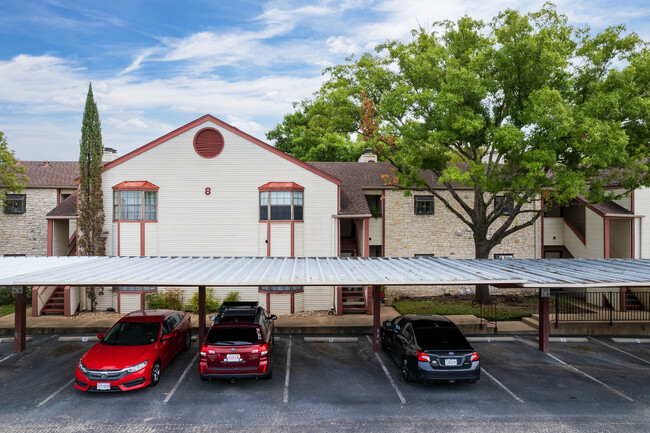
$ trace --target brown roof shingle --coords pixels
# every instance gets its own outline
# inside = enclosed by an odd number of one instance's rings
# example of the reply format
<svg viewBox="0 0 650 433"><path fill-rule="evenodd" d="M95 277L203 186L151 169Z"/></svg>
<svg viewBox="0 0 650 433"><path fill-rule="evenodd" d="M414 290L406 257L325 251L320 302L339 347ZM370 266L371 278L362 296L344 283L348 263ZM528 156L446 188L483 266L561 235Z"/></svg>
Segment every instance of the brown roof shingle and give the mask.
<svg viewBox="0 0 650 433"><path fill-rule="evenodd" d="M78 215L77 208L77 191L68 197L45 216L50 218L54 217L75 217Z"/></svg>
<svg viewBox="0 0 650 433"><path fill-rule="evenodd" d="M27 185L28 188L54 188L59 187L72 188L76 188L76 179L79 175L79 163L76 161L21 161L21 163L26 169L26 174L29 178Z"/></svg>

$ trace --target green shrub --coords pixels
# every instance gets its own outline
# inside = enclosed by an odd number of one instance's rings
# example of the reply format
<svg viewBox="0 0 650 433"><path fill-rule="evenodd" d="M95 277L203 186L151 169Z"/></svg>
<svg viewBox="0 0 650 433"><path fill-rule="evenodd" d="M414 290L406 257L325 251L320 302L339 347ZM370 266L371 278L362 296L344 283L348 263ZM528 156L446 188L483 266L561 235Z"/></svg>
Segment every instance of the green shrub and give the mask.
<svg viewBox="0 0 650 433"><path fill-rule="evenodd" d="M147 308L154 309L183 310L183 292L179 289L170 289L162 293L160 292L156 292L146 295Z"/></svg>
<svg viewBox="0 0 650 433"><path fill-rule="evenodd" d="M229 292L224 299L224 302L236 302L240 301L240 293L237 291L232 291L234 292Z"/></svg>
<svg viewBox="0 0 650 433"><path fill-rule="evenodd" d="M12 287L8 286L2 286L0 289L0 305L14 305L15 296L12 292ZM27 304L31 304L32 296L32 287L25 287L26 301Z"/></svg>
<svg viewBox="0 0 650 433"><path fill-rule="evenodd" d="M221 305L221 300L215 297L212 289L206 289L206 313L216 313ZM190 300L187 309L192 312L197 313L199 312L199 302L198 297L199 295L197 290L194 294Z"/></svg>

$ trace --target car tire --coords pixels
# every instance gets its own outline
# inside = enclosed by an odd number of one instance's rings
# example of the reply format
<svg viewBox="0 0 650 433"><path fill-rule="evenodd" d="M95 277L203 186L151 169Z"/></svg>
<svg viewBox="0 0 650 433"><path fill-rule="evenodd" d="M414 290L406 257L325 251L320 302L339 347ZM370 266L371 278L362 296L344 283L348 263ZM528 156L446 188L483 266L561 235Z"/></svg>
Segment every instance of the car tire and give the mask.
<svg viewBox="0 0 650 433"><path fill-rule="evenodd" d="M415 376L412 369L409 365L408 358L404 357L402 360L402 375L405 381L408 382L414 382L415 380Z"/></svg>
<svg viewBox="0 0 650 433"><path fill-rule="evenodd" d="M185 343L184 341L183 351L187 351L190 349L191 345L191 330L188 330L185 337Z"/></svg>
<svg viewBox="0 0 650 433"><path fill-rule="evenodd" d="M161 371L161 366L160 361L156 361L153 366L151 371L150 382L150 386L153 386L152 387L157 385L160 379Z"/></svg>

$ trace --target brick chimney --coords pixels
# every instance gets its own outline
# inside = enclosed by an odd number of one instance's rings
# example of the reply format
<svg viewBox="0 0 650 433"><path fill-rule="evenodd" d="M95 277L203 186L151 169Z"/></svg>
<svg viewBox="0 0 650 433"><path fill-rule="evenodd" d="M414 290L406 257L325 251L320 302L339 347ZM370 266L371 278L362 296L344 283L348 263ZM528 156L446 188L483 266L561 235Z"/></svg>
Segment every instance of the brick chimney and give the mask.
<svg viewBox="0 0 650 433"><path fill-rule="evenodd" d="M374 154L371 148L368 148L364 149L358 160L358 162L377 162L377 155Z"/></svg>

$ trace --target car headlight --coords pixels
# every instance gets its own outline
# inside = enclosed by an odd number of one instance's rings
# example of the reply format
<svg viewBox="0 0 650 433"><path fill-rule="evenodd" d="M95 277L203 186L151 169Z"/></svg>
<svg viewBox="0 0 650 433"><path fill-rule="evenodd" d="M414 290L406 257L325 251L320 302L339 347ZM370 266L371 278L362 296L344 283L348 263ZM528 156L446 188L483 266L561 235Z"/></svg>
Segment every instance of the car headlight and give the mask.
<svg viewBox="0 0 650 433"><path fill-rule="evenodd" d="M133 373L143 369L147 365L148 361L149 360L142 362L133 366L127 368L124 370L128 373Z"/></svg>
<svg viewBox="0 0 650 433"><path fill-rule="evenodd" d="M83 374L87 373L89 371L83 364L80 359L78 366L78 367Z"/></svg>

